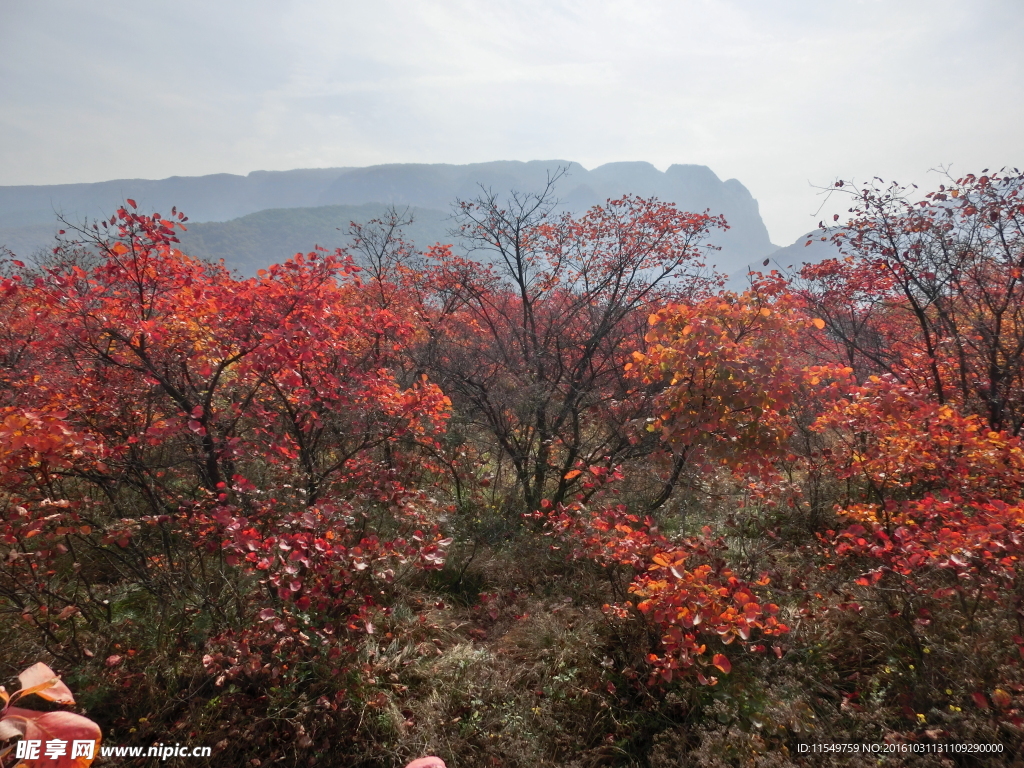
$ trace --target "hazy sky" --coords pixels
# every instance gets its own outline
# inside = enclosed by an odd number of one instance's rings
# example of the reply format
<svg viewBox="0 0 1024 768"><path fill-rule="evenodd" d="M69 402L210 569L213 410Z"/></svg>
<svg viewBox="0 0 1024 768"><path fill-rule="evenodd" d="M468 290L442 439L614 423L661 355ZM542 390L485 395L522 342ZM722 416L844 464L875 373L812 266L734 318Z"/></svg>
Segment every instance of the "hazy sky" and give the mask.
<svg viewBox="0 0 1024 768"><path fill-rule="evenodd" d="M672 163L706 163L722 178L736 177L756 196L773 241L785 245L815 225L820 200L814 187L842 178L880 176L935 186L928 169L950 164L954 173L1024 163L1024 0L679 0L636 2L601 0L297 0L111 1L99 0L0 0L0 184L42 184L400 162L466 162L563 158L593 166L616 160L646 160L663 170Z"/></svg>

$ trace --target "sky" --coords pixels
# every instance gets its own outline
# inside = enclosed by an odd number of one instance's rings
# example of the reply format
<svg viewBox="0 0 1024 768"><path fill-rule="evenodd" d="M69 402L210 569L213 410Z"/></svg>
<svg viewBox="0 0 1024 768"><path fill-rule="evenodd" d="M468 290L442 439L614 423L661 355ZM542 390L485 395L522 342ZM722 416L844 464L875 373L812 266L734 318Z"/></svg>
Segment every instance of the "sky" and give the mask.
<svg viewBox="0 0 1024 768"><path fill-rule="evenodd" d="M838 204L820 192L837 179L880 178L936 187L941 167L956 175L1024 163L1024 0L501 0L251 0L110 2L99 0L0 0L0 185L61 183L406 162L463 163L502 160L566 159L590 168L607 162L644 159L662 170L675 163L706 164L723 179L737 178L753 193L773 241L785 246L809 230Z"/></svg>

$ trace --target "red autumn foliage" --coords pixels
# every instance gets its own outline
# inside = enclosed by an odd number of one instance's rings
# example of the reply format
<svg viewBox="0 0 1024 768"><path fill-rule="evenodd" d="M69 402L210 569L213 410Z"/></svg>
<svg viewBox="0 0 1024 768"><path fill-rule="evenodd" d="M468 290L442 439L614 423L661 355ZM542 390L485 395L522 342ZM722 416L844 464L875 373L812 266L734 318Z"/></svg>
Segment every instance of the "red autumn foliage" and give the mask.
<svg viewBox="0 0 1024 768"><path fill-rule="evenodd" d="M721 216L680 212L674 205L628 196L594 207L581 216L554 216L553 179L540 194L516 195L504 202L491 192L459 205L460 233L479 262L455 257L448 249L434 250L430 292L435 319L434 338L421 362L452 397L457 407L486 429L503 461L511 465L511 474L525 505L535 511L543 498L563 502L579 487L576 464L613 466L625 459L643 456L656 446L632 440L631 422L649 412L649 396L623 376L623 358L643 345L646 317L665 302L707 295L715 284L704 265L705 241L715 229L727 226Z"/></svg>
<svg viewBox="0 0 1024 768"><path fill-rule="evenodd" d="M73 578L41 584L33 574L53 576L84 555L137 580L156 598L181 605L185 617L210 610L226 635L270 631L250 620L261 604L235 604L229 619L217 582L202 580L205 597L188 597L208 567L242 569L282 600L338 634L366 631L361 618L375 603L374 597L404 569L437 569L443 564L445 542L437 527L437 502L411 486L433 470L417 453L435 450L448 413L448 399L424 377L400 384L396 352L415 332L414 320L373 305L348 256L315 252L273 267L254 279L238 279L223 267L192 260L175 249L172 222L120 209L105 229L84 239L99 263L88 269L69 258L39 273L7 281L4 309L24 334L21 355L7 365L7 400L0 435L0 469L6 501L17 513L5 517L1 533L9 553L0 566L26 620L36 625L49 644L62 648L77 616L110 620L109 607L83 569ZM29 329L25 307L35 307Z"/></svg>
<svg viewBox="0 0 1024 768"><path fill-rule="evenodd" d="M657 679L667 683L698 666L713 665L726 675L733 669L729 658L716 652L709 662L707 641L729 645L735 640L750 641L755 633L765 637L783 634L790 630L775 617L779 607L757 597L752 587L765 587L770 580L764 575L753 586L738 578L722 558L726 543L706 526L701 536L670 540L659 532L651 517L641 519L622 505L590 511L581 498L572 504L555 506L545 499L543 506L551 533L573 547L573 557L591 559L605 567L628 566L633 574L628 590L639 601L605 606L607 613L627 620L635 609L661 633L661 648L647 657L652 669L651 684ZM588 484L605 485L621 477L594 467ZM718 680L698 669L694 675L701 685L714 685ZM764 651L765 646L753 644L750 651Z"/></svg>
<svg viewBox="0 0 1024 768"><path fill-rule="evenodd" d="M247 279L179 252L174 232L183 216L142 215L132 201L96 229L82 229L38 269L16 264L0 284L0 606L5 621L64 663L92 665L127 692L153 658L202 658L202 687L264 703L285 691L304 703L285 718L348 717L361 729L370 710L405 735L418 726L399 700L413 682L403 670L452 646L489 643L513 621L493 593L534 600L562 576L530 572L527 586L476 592L467 582L514 578L507 562L527 552L524 570L555 566L529 549L541 525L589 582L607 661L585 687L609 712L669 688L684 718L736 699L739 722L768 741L803 724L759 725L770 705L738 691L767 668L815 676L818 717L865 717L869 699L888 731L910 733L941 708L950 730L966 703L1006 734L1023 724L1024 442L1023 178L1017 173L965 177L916 202L904 188L854 187L851 220L833 233L845 256L803 269L799 279L755 274L745 293L722 291L702 266L704 241L723 220L628 196L578 216L555 216L550 190L501 201L489 192L457 209L467 255L440 244L420 254L402 239L397 215L353 227L360 264L345 251L304 253ZM71 724L75 715L9 706L35 684L25 679L0 719L24 734ZM146 652L118 643L94 651L107 628L128 628L138 615L155 618ZM428 591L436 588L487 606L466 611L473 629L427 615L453 609ZM73 703L47 668L36 675L54 704ZM472 730L462 708L437 721ZM320 746L299 728L295 756ZM461 561L458 574L440 573L451 549ZM469 574L478 550L489 549L489 565ZM636 638L633 655L614 644ZM800 652L784 655L780 635Z"/></svg>

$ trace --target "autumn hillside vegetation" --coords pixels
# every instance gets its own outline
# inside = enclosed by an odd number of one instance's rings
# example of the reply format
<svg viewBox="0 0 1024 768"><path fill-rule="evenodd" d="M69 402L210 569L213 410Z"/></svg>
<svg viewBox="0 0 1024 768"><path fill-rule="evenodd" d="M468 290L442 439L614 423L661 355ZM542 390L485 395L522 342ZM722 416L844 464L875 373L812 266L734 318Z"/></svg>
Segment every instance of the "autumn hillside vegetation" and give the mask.
<svg viewBox="0 0 1024 768"><path fill-rule="evenodd" d="M1024 176L1014 171L951 179L927 196L895 185L837 183L832 194L850 197L850 217L830 230L843 255L793 273L753 273L746 292L727 292L708 264L725 219L627 195L576 216L555 213L554 176L543 190L455 202L454 244L420 249L403 239L403 214L351 225L352 250L299 254L248 279L179 251L184 215L141 212L130 199L109 220L65 226L54 250L29 265L10 257L0 276L0 615L3 683L39 662L57 672L75 697L35 701L40 712L60 702L99 725L105 745L208 744L223 765L389 768L428 752L461 766L843 766L1024 765ZM837 742L912 746L883 754L806 754L800 745ZM966 755L920 751L955 742L999 750Z"/></svg>

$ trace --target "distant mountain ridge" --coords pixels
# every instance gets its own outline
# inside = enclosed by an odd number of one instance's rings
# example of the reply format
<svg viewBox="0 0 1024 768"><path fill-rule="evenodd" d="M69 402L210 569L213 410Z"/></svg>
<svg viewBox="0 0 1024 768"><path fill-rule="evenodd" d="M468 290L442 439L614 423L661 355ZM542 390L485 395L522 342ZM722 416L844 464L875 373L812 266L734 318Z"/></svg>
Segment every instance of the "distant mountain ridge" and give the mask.
<svg viewBox="0 0 1024 768"><path fill-rule="evenodd" d="M805 264L816 264L831 258L838 258L842 256L837 246L833 243L825 230L816 229L800 237L792 244L778 249L767 255L766 259L752 266L754 270L765 273L776 270L788 275L797 275ZM744 268L729 274L725 288L740 292L750 287L749 269Z"/></svg>
<svg viewBox="0 0 1024 768"><path fill-rule="evenodd" d="M163 212L175 205L196 221L224 221L269 208L308 207L329 204L321 199L322 194L343 174L354 169L333 168L277 172L255 171L245 176L218 174L194 177L172 177L160 180L129 179L90 183L34 186L0 186L0 228L53 223L55 212L82 217L108 216L127 198L133 198L144 208Z"/></svg>
<svg viewBox="0 0 1024 768"><path fill-rule="evenodd" d="M204 222L183 244L203 257L220 258L248 273L264 259L283 260L296 251L290 250L272 257L265 247L270 219L289 231L288 247L307 251L317 244L332 247L344 244L344 236L333 242L319 242L319 232L345 230L350 219L339 220L329 228L330 207L356 207L374 203L413 207L430 222L430 234L443 233L437 223L456 198L473 198L483 186L503 195L514 189L525 193L541 189L549 173L566 166L569 174L555 188L563 209L580 212L605 200L630 193L675 203L680 209L724 214L731 229L714 233L711 242L723 249L712 259L726 274L758 261L777 248L770 241L755 200L737 179L721 180L707 166L673 164L663 173L647 162L615 162L588 170L575 162L552 160L523 162L503 161L462 165L436 164L394 164L355 168L305 169L286 171L257 171L244 176L225 174L157 180L122 180L83 184L40 186L0 186L0 243L23 255L51 242L57 212L75 220L107 216L127 198L135 198L141 209L168 212L174 204L195 222ZM238 247L226 247L228 231L250 243L251 257L240 263ZM216 227L213 222L237 222L231 227Z"/></svg>
<svg viewBox="0 0 1024 768"><path fill-rule="evenodd" d="M221 259L244 275L254 275L258 269L283 260L296 253L309 251L314 244L332 249L349 245L348 228L350 221L363 223L386 214L388 205L380 203L367 203L358 206L346 205L291 209L268 209L225 222L188 222L188 232L179 233L182 250L194 256L216 261ZM403 230L403 237L423 248L435 243L449 241L447 231L451 224L448 213L432 209L407 207L414 222Z"/></svg>

